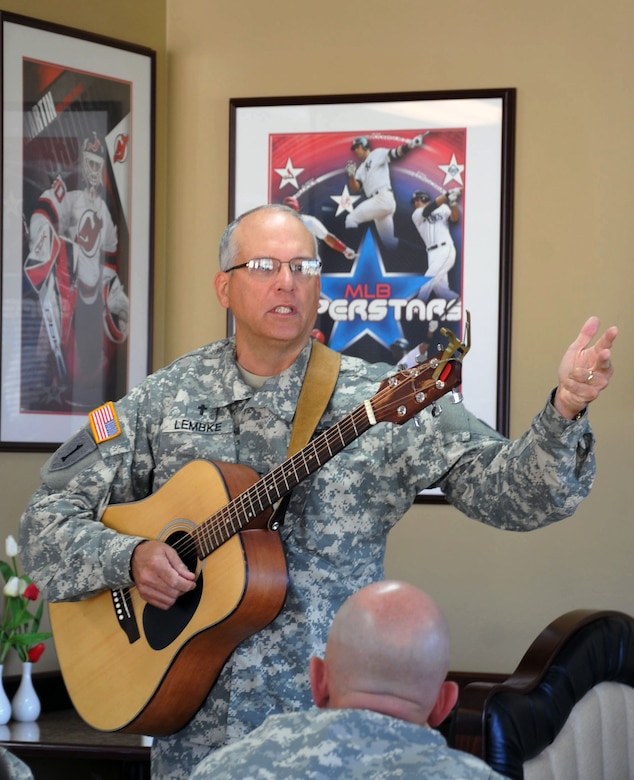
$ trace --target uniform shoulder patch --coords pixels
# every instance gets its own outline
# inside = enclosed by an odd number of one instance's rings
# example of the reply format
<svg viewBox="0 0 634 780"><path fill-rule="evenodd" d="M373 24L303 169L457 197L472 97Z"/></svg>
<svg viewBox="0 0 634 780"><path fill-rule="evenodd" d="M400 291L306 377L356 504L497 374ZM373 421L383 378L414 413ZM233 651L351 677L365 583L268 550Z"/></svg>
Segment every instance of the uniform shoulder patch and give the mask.
<svg viewBox="0 0 634 780"><path fill-rule="evenodd" d="M101 443L116 437L121 434L121 428L116 413L113 402L108 402L89 413L89 419L94 438L97 444Z"/></svg>
<svg viewBox="0 0 634 780"><path fill-rule="evenodd" d="M86 428L82 428L79 432L65 443L59 447L48 463L48 471L52 472L69 469L86 458L91 453L97 450L97 446L93 438L90 433Z"/></svg>

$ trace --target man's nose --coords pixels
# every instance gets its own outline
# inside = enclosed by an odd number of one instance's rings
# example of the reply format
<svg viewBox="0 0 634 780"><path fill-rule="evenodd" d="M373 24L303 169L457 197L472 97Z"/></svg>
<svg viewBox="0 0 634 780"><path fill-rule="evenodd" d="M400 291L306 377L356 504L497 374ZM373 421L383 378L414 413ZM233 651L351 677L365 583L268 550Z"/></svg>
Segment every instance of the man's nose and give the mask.
<svg viewBox="0 0 634 780"><path fill-rule="evenodd" d="M279 288L290 289L294 288L296 280L295 279L295 274L291 269L289 263L282 262L276 276L276 282Z"/></svg>

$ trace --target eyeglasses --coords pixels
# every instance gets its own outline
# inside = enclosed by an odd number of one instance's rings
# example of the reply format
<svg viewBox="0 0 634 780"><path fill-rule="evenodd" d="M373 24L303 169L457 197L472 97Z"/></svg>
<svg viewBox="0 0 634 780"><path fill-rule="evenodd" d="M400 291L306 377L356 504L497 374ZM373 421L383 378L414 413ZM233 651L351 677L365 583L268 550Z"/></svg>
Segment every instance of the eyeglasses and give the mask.
<svg viewBox="0 0 634 780"><path fill-rule="evenodd" d="M289 261L281 261L276 258L262 257L264 258L254 258L244 263L239 264L227 269L227 272L245 268L254 276L262 279L271 278L279 272L283 264L287 264L293 274L299 274L299 278L307 278L319 276L322 263L320 259L316 258L294 258Z"/></svg>

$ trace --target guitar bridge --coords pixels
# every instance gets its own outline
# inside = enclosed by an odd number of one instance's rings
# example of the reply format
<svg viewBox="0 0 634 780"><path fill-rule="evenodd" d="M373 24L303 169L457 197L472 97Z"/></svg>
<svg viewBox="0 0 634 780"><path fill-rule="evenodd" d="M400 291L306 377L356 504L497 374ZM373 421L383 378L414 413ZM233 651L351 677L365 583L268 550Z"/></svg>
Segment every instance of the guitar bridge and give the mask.
<svg viewBox="0 0 634 780"><path fill-rule="evenodd" d="M140 634L134 613L132 607L132 601L129 588L116 589L111 591L111 595L115 612L120 629L125 633L131 645L140 638Z"/></svg>

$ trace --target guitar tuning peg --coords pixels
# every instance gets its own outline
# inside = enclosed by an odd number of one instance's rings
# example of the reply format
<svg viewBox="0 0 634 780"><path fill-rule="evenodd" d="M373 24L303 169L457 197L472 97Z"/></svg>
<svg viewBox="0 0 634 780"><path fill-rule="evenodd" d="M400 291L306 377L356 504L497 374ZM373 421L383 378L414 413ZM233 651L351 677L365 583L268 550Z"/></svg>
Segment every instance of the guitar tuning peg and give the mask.
<svg viewBox="0 0 634 780"><path fill-rule="evenodd" d="M442 412L442 411L441 407L440 407L434 403L431 407L431 412L432 416L436 418L440 416Z"/></svg>
<svg viewBox="0 0 634 780"><path fill-rule="evenodd" d="M408 368L407 363L403 361L397 364L397 369L400 371L402 371Z"/></svg>
<svg viewBox="0 0 634 780"><path fill-rule="evenodd" d="M412 419L415 427L418 429L420 429L420 422L417 416L414 416Z"/></svg>
<svg viewBox="0 0 634 780"><path fill-rule="evenodd" d="M459 404L463 402L463 394L454 388L451 392L452 394L452 403L455 404Z"/></svg>

